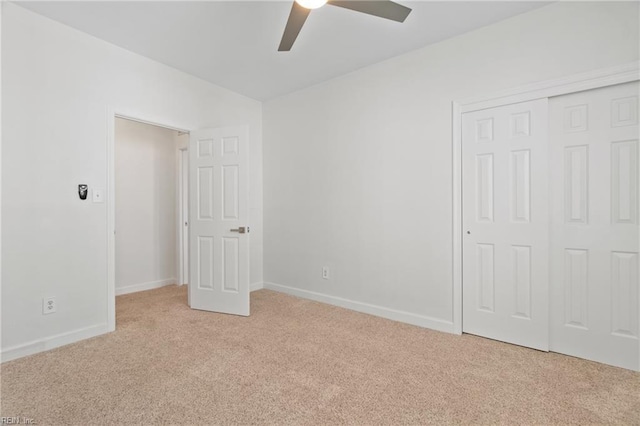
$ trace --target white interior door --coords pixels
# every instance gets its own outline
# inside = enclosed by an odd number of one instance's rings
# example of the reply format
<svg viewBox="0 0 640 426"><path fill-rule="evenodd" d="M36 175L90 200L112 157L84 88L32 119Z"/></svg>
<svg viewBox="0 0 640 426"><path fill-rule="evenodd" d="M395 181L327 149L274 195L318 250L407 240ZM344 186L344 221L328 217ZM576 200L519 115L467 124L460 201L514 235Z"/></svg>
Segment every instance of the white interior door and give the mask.
<svg viewBox="0 0 640 426"><path fill-rule="evenodd" d="M543 99L462 114L463 212L463 331L498 340L548 351L548 202L547 100Z"/></svg>
<svg viewBox="0 0 640 426"><path fill-rule="evenodd" d="M246 127L206 129L191 132L189 150L190 166L189 170L190 236L189 301L191 308L247 316L249 315L249 277L248 192L248 132Z"/></svg>
<svg viewBox="0 0 640 426"><path fill-rule="evenodd" d="M639 220L638 213L639 158L638 143L638 102L639 84L635 82L561 96L550 100L550 140L552 180L551 194L552 206L551 261L551 319L550 350L636 370L640 368L639 346L638 285Z"/></svg>

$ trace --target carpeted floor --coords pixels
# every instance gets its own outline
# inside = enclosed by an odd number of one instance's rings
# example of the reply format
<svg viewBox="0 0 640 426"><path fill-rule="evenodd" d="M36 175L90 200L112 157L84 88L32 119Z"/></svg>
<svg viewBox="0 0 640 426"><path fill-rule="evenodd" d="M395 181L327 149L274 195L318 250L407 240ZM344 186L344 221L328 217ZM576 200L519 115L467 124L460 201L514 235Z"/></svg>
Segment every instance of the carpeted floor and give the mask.
<svg viewBox="0 0 640 426"><path fill-rule="evenodd" d="M312 424L397 425L469 423L480 424L640 424L640 374L566 356L544 353L468 335L453 336L264 290L251 294L251 317L245 318L190 310L186 304L186 287L170 287L117 297L117 332L1 365L1 416L22 416L34 419L39 424Z"/></svg>

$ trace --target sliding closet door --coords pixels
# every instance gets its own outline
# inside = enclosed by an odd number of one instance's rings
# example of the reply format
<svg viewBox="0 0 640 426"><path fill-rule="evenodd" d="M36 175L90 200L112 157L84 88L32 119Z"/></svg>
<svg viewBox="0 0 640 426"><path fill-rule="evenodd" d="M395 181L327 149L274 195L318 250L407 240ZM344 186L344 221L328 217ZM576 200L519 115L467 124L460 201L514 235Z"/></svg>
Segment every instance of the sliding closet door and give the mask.
<svg viewBox="0 0 640 426"><path fill-rule="evenodd" d="M550 188L552 209L550 300L551 317L550 350L635 370L640 367L638 335L639 331L638 302L639 236L638 191L639 171L638 96L639 84L635 82L582 92L550 99L550 144L552 184Z"/></svg>
<svg viewBox="0 0 640 426"><path fill-rule="evenodd" d="M547 130L548 118L547 100L544 99L462 114L463 202L463 331L494 339L543 350L548 350L548 172Z"/></svg>

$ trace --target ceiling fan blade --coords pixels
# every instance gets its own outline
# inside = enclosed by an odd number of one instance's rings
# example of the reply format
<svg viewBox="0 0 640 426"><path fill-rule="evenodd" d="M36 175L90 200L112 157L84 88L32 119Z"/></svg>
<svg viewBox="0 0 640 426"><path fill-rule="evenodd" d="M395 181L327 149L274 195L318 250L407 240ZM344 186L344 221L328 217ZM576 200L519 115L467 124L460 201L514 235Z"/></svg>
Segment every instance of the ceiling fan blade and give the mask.
<svg viewBox="0 0 640 426"><path fill-rule="evenodd" d="M294 43L298 35L310 12L310 9L303 8L295 1L293 1L293 5L288 19L278 51L289 51Z"/></svg>
<svg viewBox="0 0 640 426"><path fill-rule="evenodd" d="M404 21L411 11L411 9L390 0L329 0L327 4L344 8L387 19L399 22L404 22Z"/></svg>

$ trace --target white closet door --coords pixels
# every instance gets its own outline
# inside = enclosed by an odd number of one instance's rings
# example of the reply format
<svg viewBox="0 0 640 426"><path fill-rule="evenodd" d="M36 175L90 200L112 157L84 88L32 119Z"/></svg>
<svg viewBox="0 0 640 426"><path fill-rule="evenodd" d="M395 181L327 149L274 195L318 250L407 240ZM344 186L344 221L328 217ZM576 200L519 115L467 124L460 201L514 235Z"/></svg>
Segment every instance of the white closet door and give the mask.
<svg viewBox="0 0 640 426"><path fill-rule="evenodd" d="M548 351L548 170L547 131L548 117L547 100L543 99L463 114L462 123L463 197L463 331L502 341Z"/></svg>
<svg viewBox="0 0 640 426"><path fill-rule="evenodd" d="M551 321L550 350L622 367L639 370L638 267L639 236L638 217L638 82L587 91L550 99L550 146L552 177L551 194L552 211L551 256Z"/></svg>

